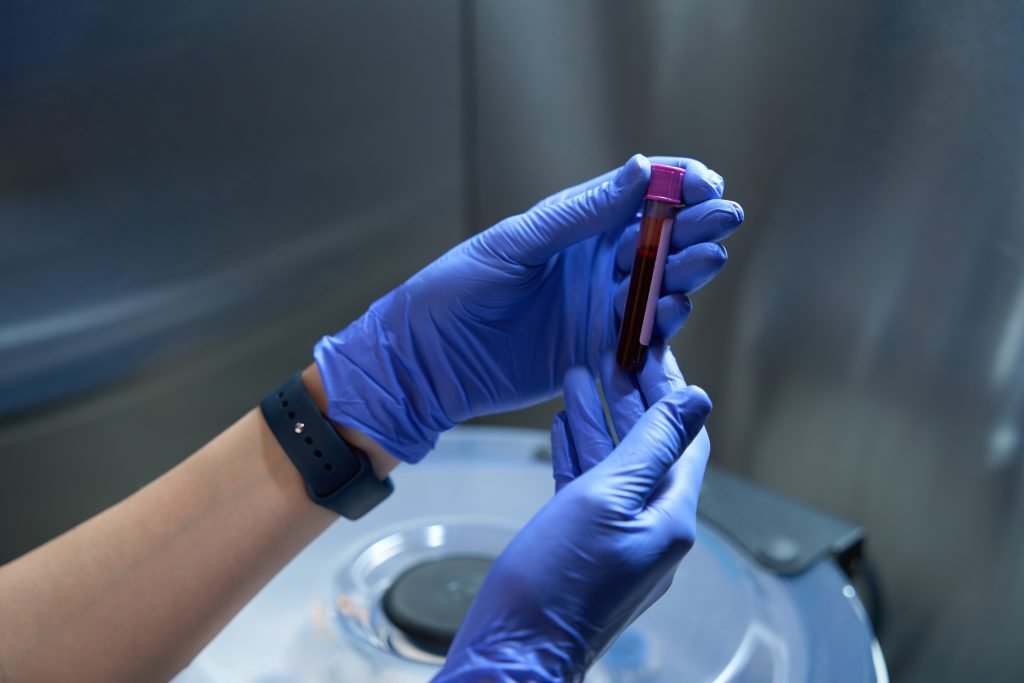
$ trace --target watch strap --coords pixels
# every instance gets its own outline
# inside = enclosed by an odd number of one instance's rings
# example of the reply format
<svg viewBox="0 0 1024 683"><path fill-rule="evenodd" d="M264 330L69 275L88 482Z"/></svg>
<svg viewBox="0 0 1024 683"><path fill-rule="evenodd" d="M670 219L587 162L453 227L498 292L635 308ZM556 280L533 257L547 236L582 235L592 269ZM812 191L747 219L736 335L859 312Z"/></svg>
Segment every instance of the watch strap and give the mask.
<svg viewBox="0 0 1024 683"><path fill-rule="evenodd" d="M378 479L367 456L341 438L332 423L323 415L305 387L300 373L296 373L262 400L260 406L265 419L272 432L303 478L309 497L318 504L328 508L349 519L358 519L394 492L390 477L382 481Z"/></svg>

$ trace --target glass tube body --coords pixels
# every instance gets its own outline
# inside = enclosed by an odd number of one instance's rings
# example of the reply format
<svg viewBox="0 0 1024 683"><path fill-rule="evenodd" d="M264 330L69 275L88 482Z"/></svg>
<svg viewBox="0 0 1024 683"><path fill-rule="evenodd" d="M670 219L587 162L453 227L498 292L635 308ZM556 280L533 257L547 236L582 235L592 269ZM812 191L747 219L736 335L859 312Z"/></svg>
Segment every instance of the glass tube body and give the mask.
<svg viewBox="0 0 1024 683"><path fill-rule="evenodd" d="M651 339L657 302L661 292L662 277L674 220L678 207L671 203L647 199L644 205L634 261L631 272L627 298L620 329L616 359L620 368L628 372L637 372L643 366Z"/></svg>

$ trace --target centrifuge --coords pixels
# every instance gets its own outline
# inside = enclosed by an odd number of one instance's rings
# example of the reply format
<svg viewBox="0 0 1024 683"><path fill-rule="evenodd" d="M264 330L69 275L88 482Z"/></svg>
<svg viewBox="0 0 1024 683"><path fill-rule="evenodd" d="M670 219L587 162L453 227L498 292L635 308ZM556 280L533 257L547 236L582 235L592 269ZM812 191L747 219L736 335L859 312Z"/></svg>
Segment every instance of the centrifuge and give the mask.
<svg viewBox="0 0 1024 683"><path fill-rule="evenodd" d="M449 642L492 561L516 532L553 493L548 435L543 431L487 427L460 427L443 436L434 452L421 464L400 467L393 475L397 494L356 523L339 520L286 566L176 678L177 683L272 683L280 681L368 681L413 683L430 680L441 664ZM868 682L888 680L884 660L857 590L843 568L860 546L860 529L721 472L709 471L700 506L701 521L696 544L680 565L671 589L619 637L586 676L589 682L652 683L689 681Z"/></svg>

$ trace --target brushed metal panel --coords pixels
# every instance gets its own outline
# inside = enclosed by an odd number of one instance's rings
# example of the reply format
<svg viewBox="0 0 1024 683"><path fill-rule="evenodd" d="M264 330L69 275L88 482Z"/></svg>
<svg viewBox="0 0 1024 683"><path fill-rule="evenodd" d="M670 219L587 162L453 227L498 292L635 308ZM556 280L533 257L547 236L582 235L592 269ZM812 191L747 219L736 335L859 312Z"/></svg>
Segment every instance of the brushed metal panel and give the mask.
<svg viewBox="0 0 1024 683"><path fill-rule="evenodd" d="M711 422L715 461L866 526L870 552L880 565L889 607L883 642L895 680L1021 680L1024 664L1011 641L1024 627L1024 512L1021 495L1021 433L1024 386L1024 186L1024 8L1013 2L671 2L579 2L478 3L480 224L525 207L540 196L619 163L633 152L678 152L706 160L727 178L727 194L745 204L748 224L728 245L733 257L721 278L698 295L689 325L674 346L690 379L708 388L717 406ZM541 424L538 412L508 419Z"/></svg>
<svg viewBox="0 0 1024 683"><path fill-rule="evenodd" d="M462 233L459 27L456 1L426 4L394 0L388 2L212 3L188 2L157 9L124 2L71 8L61 15L48 5L21 3L0 30L6 57L0 75L0 225L4 236L0 267L0 412L83 389L238 325L264 321L316 291L320 279L345 270L361 275L367 266L408 276L388 254L368 254L357 246L367 231L434 233L440 251ZM400 204L444 195L441 211L423 215ZM391 217L342 222L394 204Z"/></svg>
<svg viewBox="0 0 1024 683"><path fill-rule="evenodd" d="M121 498L167 469L247 410L288 373L310 361L314 340L345 325L381 295L464 236L459 8L457 2L323 2L311 0L290 3L184 2L161 8L121 2L56 9L49 3L20 3L0 11L0 382L0 561L12 558Z"/></svg>

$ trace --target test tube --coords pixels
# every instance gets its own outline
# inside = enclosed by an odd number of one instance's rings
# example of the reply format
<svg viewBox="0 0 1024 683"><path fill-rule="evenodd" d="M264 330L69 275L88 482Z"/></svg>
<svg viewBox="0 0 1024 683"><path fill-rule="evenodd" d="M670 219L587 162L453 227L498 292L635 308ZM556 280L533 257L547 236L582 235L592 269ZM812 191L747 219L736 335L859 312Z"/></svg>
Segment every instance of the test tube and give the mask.
<svg viewBox="0 0 1024 683"><path fill-rule="evenodd" d="M619 367L628 372L637 372L643 365L650 345L655 316L656 305L661 292L662 278L676 212L682 205L682 187L685 169L652 163L650 181L645 195L641 222L625 308L621 324L616 357Z"/></svg>

